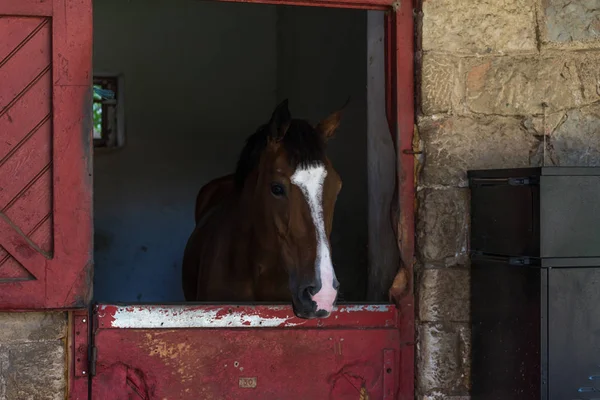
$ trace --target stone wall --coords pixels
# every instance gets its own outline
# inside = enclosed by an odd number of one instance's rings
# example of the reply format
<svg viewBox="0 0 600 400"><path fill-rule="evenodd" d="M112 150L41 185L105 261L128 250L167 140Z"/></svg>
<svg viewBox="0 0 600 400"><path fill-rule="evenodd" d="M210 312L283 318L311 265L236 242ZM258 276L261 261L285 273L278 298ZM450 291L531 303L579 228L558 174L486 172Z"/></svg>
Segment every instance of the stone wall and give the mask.
<svg viewBox="0 0 600 400"><path fill-rule="evenodd" d="M66 349L68 320L67 313L0 313L0 400L65 400L67 381L66 361L67 353Z"/></svg>
<svg viewBox="0 0 600 400"><path fill-rule="evenodd" d="M470 337L469 326L469 264L467 254L469 196L465 171L476 168L499 168L550 165L600 165L600 2L595 0L424 0L419 6L417 41L418 83L418 144L423 152L419 164L418 184L416 293L418 300L417 398L425 400L450 399L468 399L470 385L469 378Z"/></svg>

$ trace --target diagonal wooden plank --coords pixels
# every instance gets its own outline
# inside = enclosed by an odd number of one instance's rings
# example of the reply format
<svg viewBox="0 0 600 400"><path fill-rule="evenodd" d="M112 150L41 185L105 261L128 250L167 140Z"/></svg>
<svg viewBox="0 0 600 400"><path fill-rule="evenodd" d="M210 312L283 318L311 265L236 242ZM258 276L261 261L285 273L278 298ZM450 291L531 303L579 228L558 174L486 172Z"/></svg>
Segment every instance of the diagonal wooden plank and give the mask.
<svg viewBox="0 0 600 400"><path fill-rule="evenodd" d="M8 207L2 210L13 223L21 228L24 232L28 232L27 236L40 247L44 248L40 243L34 240L29 233L35 230L43 221L47 219L52 212L52 177L50 166L40 175L8 205Z"/></svg>
<svg viewBox="0 0 600 400"><path fill-rule="evenodd" d="M2 248L0 246L0 256L2 259L0 262L0 283L34 280L35 278L32 274L11 256Z"/></svg>
<svg viewBox="0 0 600 400"><path fill-rule="evenodd" d="M51 65L51 33L50 24L45 24L31 39L27 41L23 47L4 62L0 67L0 96L0 113L26 91L29 86L33 84L38 77Z"/></svg>
<svg viewBox="0 0 600 400"><path fill-rule="evenodd" d="M19 145L27 135L33 132L38 124L46 119L51 117L51 100L52 92L51 71L48 71L21 97L9 108L6 109L4 113L0 113L0 131L2 139L0 142L0 160L4 159L9 153L15 151L15 147Z"/></svg>
<svg viewBox="0 0 600 400"><path fill-rule="evenodd" d="M48 254L52 254L52 246L53 242L52 237L52 227L53 221L52 214L50 213L43 217L30 231L26 232L26 236L34 243ZM12 257L0 246L0 267Z"/></svg>
<svg viewBox="0 0 600 400"><path fill-rule="evenodd" d="M21 17L5 17L0 19L0 38L3 38L0 42L0 66L6 58L17 51L46 23L48 23L48 20L43 18Z"/></svg>
<svg viewBox="0 0 600 400"><path fill-rule="evenodd" d="M48 260L41 249L28 239L24 233L16 226L2 213L0 213L0 245L18 262L23 266L37 279L42 279L45 275L46 265Z"/></svg>
<svg viewBox="0 0 600 400"><path fill-rule="evenodd" d="M54 219L53 214L49 213L30 233L29 231L28 236L31 240L35 244L49 255L54 255Z"/></svg>
<svg viewBox="0 0 600 400"><path fill-rule="evenodd" d="M5 208L24 188L44 171L48 167L51 162L51 120L47 120L31 138L0 166L0 208Z"/></svg>

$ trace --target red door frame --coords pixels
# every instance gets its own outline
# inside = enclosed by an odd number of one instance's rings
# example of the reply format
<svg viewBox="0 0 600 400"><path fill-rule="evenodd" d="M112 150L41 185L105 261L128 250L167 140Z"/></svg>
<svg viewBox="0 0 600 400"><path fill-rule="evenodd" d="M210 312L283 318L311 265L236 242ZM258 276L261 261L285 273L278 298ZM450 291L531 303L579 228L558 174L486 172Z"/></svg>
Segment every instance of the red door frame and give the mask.
<svg viewBox="0 0 600 400"><path fill-rule="evenodd" d="M414 37L413 0L398 1L374 0L240 0L215 0L218 1L340 8L348 8L385 11L385 51L386 113L397 157L396 195L398 211L397 220L397 234L403 268L406 268L408 279L407 290L398 305L397 315L394 324L399 329L399 340L402 350L399 354L397 377L399 400L414 400L415 355L414 350L415 337L413 276L414 244L414 203L415 199L414 176L414 154L412 148L414 121ZM150 325L113 326L113 317L119 307L112 305L100 305L95 308L96 313L92 318L97 325L93 328L94 332L118 329L151 329L158 321L145 322ZM273 307L252 306L246 312L267 319L272 316L283 317ZM361 313L356 321L349 323L360 329L368 326L371 320L377 320L378 316L367 311ZM152 306L132 306L123 306L122 311L133 316L153 310ZM194 312L196 307L200 311L209 310L211 306L201 306L187 305L180 312L184 314ZM330 322L318 322L312 321L305 326L314 325L325 328ZM81 363L78 374L83 379L81 368L85 368L85 363ZM189 328L211 328L210 326L185 326ZM224 328L219 325L212 328ZM391 211L392 218L396 217Z"/></svg>

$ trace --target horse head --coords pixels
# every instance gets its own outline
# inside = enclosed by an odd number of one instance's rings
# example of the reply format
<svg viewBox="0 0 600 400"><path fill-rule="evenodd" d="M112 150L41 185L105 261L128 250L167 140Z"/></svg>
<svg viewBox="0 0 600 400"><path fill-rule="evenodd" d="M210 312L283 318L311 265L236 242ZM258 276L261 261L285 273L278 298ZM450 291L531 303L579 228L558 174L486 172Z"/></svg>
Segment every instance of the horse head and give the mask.
<svg viewBox="0 0 600 400"><path fill-rule="evenodd" d="M335 204L343 183L326 154L326 143L332 138L340 123L341 110L332 114L314 126L304 120L292 119L286 99L273 112L270 121L249 137L238 162L236 173L236 183L246 204L247 216L252 222L253 241L256 245L253 276L256 300L291 299L295 314L302 318L327 317L334 308L339 286L332 262L330 239Z"/></svg>

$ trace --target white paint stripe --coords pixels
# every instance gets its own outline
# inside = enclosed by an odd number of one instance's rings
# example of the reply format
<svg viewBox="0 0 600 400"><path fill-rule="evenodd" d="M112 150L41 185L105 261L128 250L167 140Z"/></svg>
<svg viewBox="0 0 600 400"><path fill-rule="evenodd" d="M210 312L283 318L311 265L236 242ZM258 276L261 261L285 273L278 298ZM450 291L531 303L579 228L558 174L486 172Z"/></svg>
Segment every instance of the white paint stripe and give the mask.
<svg viewBox="0 0 600 400"><path fill-rule="evenodd" d="M388 304L371 304L367 305L353 305L349 306L337 307L337 311L341 313L366 312L388 312L392 306Z"/></svg>
<svg viewBox="0 0 600 400"><path fill-rule="evenodd" d="M299 187L307 200L316 230L317 244L317 255L315 263L315 271L321 282L321 289L312 296L312 300L317 304L317 310L324 310L331 313L337 294L337 290L332 286L335 278L328 241L326 235L323 216L322 200L324 181L327 175L327 171L323 165L316 165L304 168L299 167L291 177L291 182L295 185Z"/></svg>
<svg viewBox="0 0 600 400"><path fill-rule="evenodd" d="M237 311L228 312L227 308L195 309L184 309L173 307L139 308L125 307L119 307L115 313L112 328L161 328L165 329L174 328L212 328L287 327L302 325L305 321L298 323L289 322L295 316L285 317L263 317Z"/></svg>
<svg viewBox="0 0 600 400"><path fill-rule="evenodd" d="M305 324L307 320L300 320L294 316L290 306L270 305L240 308L228 306L210 306L204 307L181 305L162 306L148 305L137 305L117 306L99 305L97 309L99 320L103 323L108 320L112 323L105 328L152 329L197 328L271 328L276 327L281 328L298 326ZM333 314L336 318L357 313L390 313L391 319L396 312L395 306L390 304L349 304L334 307ZM269 313L277 313L281 315L264 317L260 316ZM111 309L111 315L106 315L109 309ZM237 310L233 313L228 310ZM222 315L226 313L233 316ZM117 310L112 311L113 307Z"/></svg>

